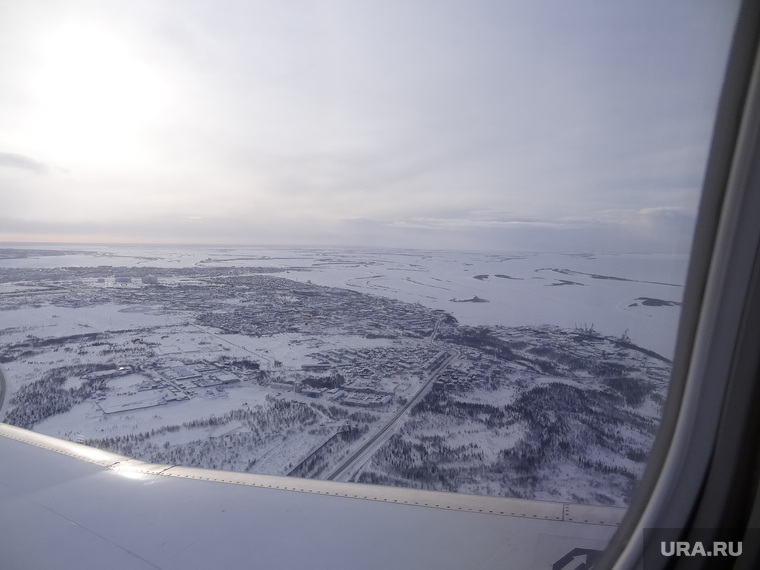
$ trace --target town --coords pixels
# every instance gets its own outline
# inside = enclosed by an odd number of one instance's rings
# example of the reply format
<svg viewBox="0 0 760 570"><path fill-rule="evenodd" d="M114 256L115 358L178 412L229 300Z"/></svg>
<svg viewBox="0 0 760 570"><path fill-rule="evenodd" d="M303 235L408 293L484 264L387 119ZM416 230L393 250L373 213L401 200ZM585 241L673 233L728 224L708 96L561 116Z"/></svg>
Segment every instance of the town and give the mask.
<svg viewBox="0 0 760 570"><path fill-rule="evenodd" d="M623 338L604 337L589 327L568 330L555 327L474 327L461 325L449 313L414 303L291 279L262 268L101 268L12 269L0 272L0 310L19 321L0 330L0 362L12 388L3 407L4 421L153 462L531 498L559 498L550 474L573 468L575 483L562 488L571 501L624 505L641 473L657 426L669 374L668 360Z"/></svg>

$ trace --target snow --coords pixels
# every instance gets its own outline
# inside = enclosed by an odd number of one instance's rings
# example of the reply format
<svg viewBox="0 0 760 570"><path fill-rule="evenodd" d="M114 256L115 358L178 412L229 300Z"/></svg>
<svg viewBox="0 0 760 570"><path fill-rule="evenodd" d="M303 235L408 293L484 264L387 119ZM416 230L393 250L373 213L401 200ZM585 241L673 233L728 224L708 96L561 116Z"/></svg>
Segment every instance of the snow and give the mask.
<svg viewBox="0 0 760 570"><path fill-rule="evenodd" d="M52 338L75 334L100 331L119 330L141 327L162 326L182 322L181 315L154 315L141 312L124 312L125 305L103 304L102 305L73 308L48 305L37 308L20 311L11 310L2 312L2 328L16 328L25 331L25 335L32 334L41 338Z"/></svg>
<svg viewBox="0 0 760 570"><path fill-rule="evenodd" d="M532 326L546 324L570 330L578 326L615 337L628 336L631 342L667 357L672 355L680 307L644 305L637 300L644 297L679 303L686 266L685 255L635 255L493 254L461 252L339 250L284 248L189 248L178 250L145 246L96 248L88 245L81 253L0 260L1 268L118 265L137 267L248 267L253 274L263 267L282 270L273 274L293 280L369 293L446 311L464 325ZM282 333L258 337L224 333L219 329L195 325L192 311L163 308L160 303L122 304L107 302L93 306L54 306L45 300L51 292L33 293L41 285L27 286L0 283L6 310L0 311L0 340L9 346L30 339L58 339L65 336L104 333L97 341L46 346L31 356L2 364L8 387L3 411L20 385L34 381L51 368L81 364L132 365L150 361L155 368L107 380L107 392L35 424L36 431L72 440L100 439L157 432L150 440L151 446L168 447L239 434L250 428L236 421L200 428L182 424L243 409L272 405L266 398L283 390L257 385L252 374L239 383L206 389L176 378L176 387L138 391L139 384L161 373L161 367L183 367L238 358L258 362L274 382L291 379L331 350L392 349L400 340L331 334ZM291 430L264 438L255 453L257 472L283 474L328 439L338 424L327 417L325 431ZM488 432L482 425L447 424L433 420L414 433L416 437L446 435L448 446L478 445L487 462L525 437L527 427L520 423ZM456 396L461 401L509 407L523 388L558 382L579 388L597 388L586 370L570 377L539 376L518 363L507 365L509 380L487 390L478 389ZM605 477L590 478L568 465L554 465L557 477L539 498L550 498L554 492L566 499L594 496ZM388 372L383 389L407 385L406 396L412 397L422 382L409 374ZM638 473L643 463L618 458L600 449L588 458ZM76 280L78 289L106 292L113 286L112 269L106 267L102 284L95 277ZM290 392L280 398L306 406L334 404L327 396L316 400ZM662 405L649 396L636 412L646 418L657 419ZM449 367L462 377L476 373L471 360L457 358ZM402 339L406 347L425 347L435 355L437 341ZM10 298L40 299L39 305L15 309ZM201 280L160 277L163 283L209 285ZM371 427L370 434L392 416L392 410L371 410L383 419ZM624 429L621 436L647 446L640 432ZM63 389L81 387L83 379L69 375ZM461 489L468 492L489 492L484 486L473 483ZM481 303L452 301L476 297L489 301ZM415 424L410 420L399 430L408 434ZM511 341L520 341L519 334L505 333Z"/></svg>
<svg viewBox="0 0 760 570"><path fill-rule="evenodd" d="M243 386L226 388L226 397L218 398L194 398L186 401L172 402L159 406L104 415L96 402L88 401L75 405L71 410L46 419L35 426L35 431L69 440L71 434L80 434L86 439L100 438L107 436L147 432L169 425L177 425L211 415L219 415L246 406L265 405L268 392L257 386ZM187 432L179 431L162 436L161 444L167 441L173 445L187 440ZM205 438L199 435L196 439Z"/></svg>
<svg viewBox="0 0 760 570"><path fill-rule="evenodd" d="M448 311L464 324L481 325L499 324L509 326L550 324L567 328L586 323L602 334L620 336L627 330L632 342L668 357L673 355L679 307L629 307L639 296L681 302L688 256L675 254L591 254L507 253L502 254L447 251L327 249L323 248L205 247L136 246L78 246L69 248L90 253L0 260L0 267L37 267L114 265L180 267L258 267L281 268L286 278L373 293ZM475 296L486 299L489 303L453 303L451 299L468 299ZM561 280L576 282L581 285L550 286ZM570 270L572 274L557 273L550 269ZM618 278L608 279L595 278L590 275ZM481 274L489 277L475 280Z"/></svg>

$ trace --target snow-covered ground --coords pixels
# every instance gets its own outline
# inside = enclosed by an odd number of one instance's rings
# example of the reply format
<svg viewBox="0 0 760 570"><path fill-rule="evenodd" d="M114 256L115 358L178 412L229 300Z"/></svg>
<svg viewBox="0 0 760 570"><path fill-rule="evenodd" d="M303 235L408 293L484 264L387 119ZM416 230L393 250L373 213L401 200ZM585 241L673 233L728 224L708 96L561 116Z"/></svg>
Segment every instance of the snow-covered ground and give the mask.
<svg viewBox="0 0 760 570"><path fill-rule="evenodd" d="M407 439L392 441L397 449L414 454L435 452L451 458L450 473L475 461L494 466L520 464L505 451L533 445L530 424L516 415L527 391L544 389L573 398L584 392L636 399L637 386L608 383L635 370L657 370L649 395L628 410L627 421L656 425L666 389L667 362L632 345L672 358L687 258L674 255L612 255L299 248L126 246L35 246L32 253L20 246L0 258L0 346L8 391L1 412L6 418L15 394L36 382L41 386L23 394L31 403L48 391L63 402L38 416L33 405L24 412L36 431L76 441L100 441L146 460L283 475L318 451L323 476L377 432L420 389L422 365L437 354L462 354L447 367L439 380L456 396L437 411L421 414L394 431ZM541 484L525 495L535 498L623 504L630 490L625 482L640 475L654 429L621 425L618 435L627 442L620 449L587 446L577 464L561 459L541 466ZM365 412L328 396L313 398L292 390L312 373L304 370L327 361L366 389L393 394L391 405ZM159 377L159 369L172 361L180 366L235 367L241 382L213 387L165 383L143 392L139 384ZM354 308L344 309L344 300L376 309L376 328L340 329L330 317L350 318ZM290 324L272 325L261 335L234 328L262 307L279 311ZM492 475L459 484L459 491L492 494L512 493ZM105 367L133 367L138 372L91 385L86 376ZM482 405L486 416L450 421L445 411L452 401L464 411ZM146 268L162 268L159 289L141 288ZM319 305L322 286L355 291L372 297L330 293L330 305ZM490 326L489 349L481 353L473 328ZM388 474L387 465L367 462L368 474L381 478ZM45 279L36 278L35 269L72 268ZM400 332L398 312L417 324ZM226 316L200 325L201 312ZM455 327L433 310L442 310L458 319ZM575 430L583 434L594 417L577 422ZM257 297L269 286L278 288L267 300ZM348 425L364 430L341 440ZM495 427L504 413L514 415L514 421ZM502 355L511 348L523 355L516 360ZM116 283L116 277L133 274L131 283ZM297 282L284 287L269 275ZM407 304L379 303L378 296ZM447 446L436 447L442 435ZM375 367L366 379L366 366Z"/></svg>
<svg viewBox="0 0 760 570"><path fill-rule="evenodd" d="M355 290L423 305L452 313L462 324L515 326L549 324L565 328L586 325L605 335L621 336L626 330L632 342L670 358L673 354L679 313L679 305L645 305L638 299L645 298L677 303L682 299L688 256L677 254L595 254L509 253L499 254L478 252L328 248L280 248L245 246L213 246L77 245L65 248L61 246L34 246L35 249L56 252L66 249L73 253L0 259L0 268L79 267L106 265L117 267L259 267L283 269L281 275L290 279ZM461 302L476 297L489 302Z"/></svg>

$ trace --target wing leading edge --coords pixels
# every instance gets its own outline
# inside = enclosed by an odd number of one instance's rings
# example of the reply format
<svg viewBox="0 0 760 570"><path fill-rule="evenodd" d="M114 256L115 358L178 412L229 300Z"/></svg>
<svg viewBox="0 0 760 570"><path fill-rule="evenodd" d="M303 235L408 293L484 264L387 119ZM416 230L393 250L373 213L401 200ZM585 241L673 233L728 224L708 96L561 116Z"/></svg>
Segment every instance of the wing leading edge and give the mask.
<svg viewBox="0 0 760 570"><path fill-rule="evenodd" d="M163 465L153 465L0 423L0 540L3 562L10 568L91 568L136 569L241 568L548 568L574 550L602 549L614 532L625 509L488 497L283 477L245 474Z"/></svg>

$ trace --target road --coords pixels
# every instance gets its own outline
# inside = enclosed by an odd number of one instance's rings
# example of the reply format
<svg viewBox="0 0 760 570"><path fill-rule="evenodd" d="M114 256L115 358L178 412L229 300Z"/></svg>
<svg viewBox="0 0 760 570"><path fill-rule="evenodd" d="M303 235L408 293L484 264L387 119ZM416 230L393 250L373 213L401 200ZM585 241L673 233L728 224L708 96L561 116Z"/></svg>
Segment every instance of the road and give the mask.
<svg viewBox="0 0 760 570"><path fill-rule="evenodd" d="M430 373L430 377L413 398L412 398L398 410L386 424L355 452L329 473L326 480L349 480L362 465L388 440L406 412L419 402L427 395L441 371L455 358L459 356L459 352L453 351L448 358L439 364L437 368Z"/></svg>
<svg viewBox="0 0 760 570"><path fill-rule="evenodd" d="M443 321L443 318L438 318L435 323L433 331L429 339L431 343L434 341L437 334L439 330L440 326Z"/></svg>

